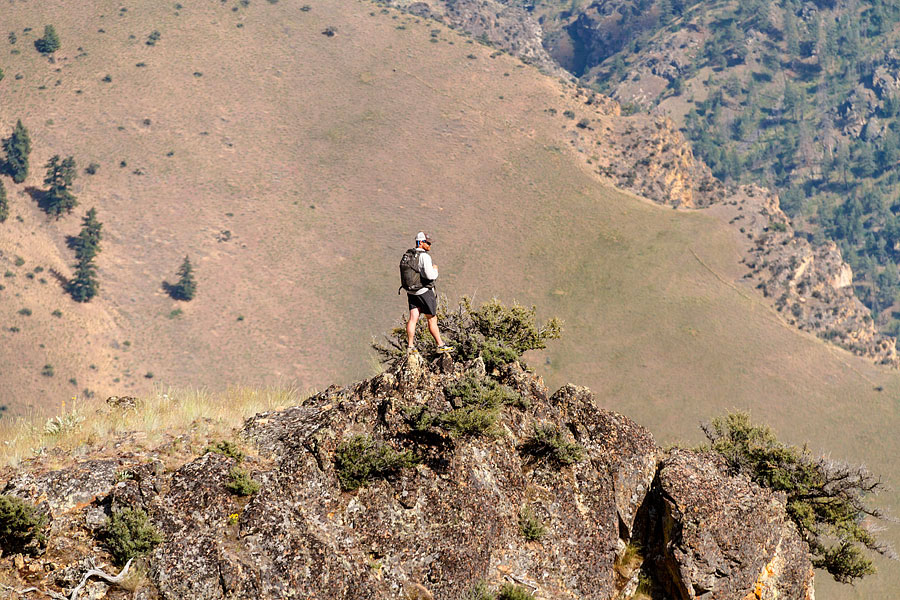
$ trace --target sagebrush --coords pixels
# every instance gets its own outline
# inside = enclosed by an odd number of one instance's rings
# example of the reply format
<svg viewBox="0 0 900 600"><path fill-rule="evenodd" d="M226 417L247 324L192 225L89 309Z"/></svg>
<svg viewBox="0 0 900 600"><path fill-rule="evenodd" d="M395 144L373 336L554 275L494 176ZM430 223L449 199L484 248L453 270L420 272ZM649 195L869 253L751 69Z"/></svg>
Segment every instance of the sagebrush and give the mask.
<svg viewBox="0 0 900 600"><path fill-rule="evenodd" d="M521 359L525 351L545 348L547 340L560 338L563 323L555 316L544 323L538 322L535 307L528 308L515 303L508 307L495 298L475 309L470 298L463 296L455 310L449 310L445 296L440 296L437 313L439 326L445 343L453 347L456 359L469 360L479 357L483 359L489 372L504 365ZM394 328L383 342L373 342L373 347L384 361L393 360L405 353L407 345L405 319L403 323ZM418 328L416 346L428 354L436 349L434 341L424 328Z"/></svg>
<svg viewBox="0 0 900 600"><path fill-rule="evenodd" d="M152 525L146 512L139 508L126 508L113 513L107 520L102 530L102 538L107 548L114 558L117 564L122 565L130 559L147 554L156 546L162 542L163 538L159 531Z"/></svg>
<svg viewBox="0 0 900 600"><path fill-rule="evenodd" d="M356 490L374 479L386 477L405 468L416 466L418 461L411 451L398 452L385 443L377 443L367 436L363 435L356 435L342 442L336 450L334 459L336 472L342 488L348 491Z"/></svg>
<svg viewBox="0 0 900 600"><path fill-rule="evenodd" d="M15 496L0 494L0 547L5 555L20 553L37 554L44 546L46 542L46 536L44 532L49 520L47 516L36 507L24 500Z"/></svg>

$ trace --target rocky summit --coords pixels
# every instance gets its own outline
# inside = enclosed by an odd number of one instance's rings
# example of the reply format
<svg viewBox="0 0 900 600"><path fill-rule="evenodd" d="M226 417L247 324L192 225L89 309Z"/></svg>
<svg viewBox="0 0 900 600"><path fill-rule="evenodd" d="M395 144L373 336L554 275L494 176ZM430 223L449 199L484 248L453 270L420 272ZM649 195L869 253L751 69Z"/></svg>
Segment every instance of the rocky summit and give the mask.
<svg viewBox="0 0 900 600"><path fill-rule="evenodd" d="M332 387L287 410L259 414L247 420L234 439L171 462L184 436L145 453L130 452L124 442L115 456L37 458L0 473L2 495L20 498L46 515L45 544L32 554L2 553L0 575L4 597L15 598L27 587L67 598L91 567L113 576L125 560L112 553L111 516L141 509L158 537L133 564L141 576L127 586L95 576L76 592L83 598L182 598L457 599L471 597L473 590L515 590L519 597L601 599L664 597L730 599L814 598L813 573L806 546L785 514L784 499L740 477L731 477L714 455L686 450L662 451L646 429L608 409L586 388L568 385L550 394L540 377L515 362L486 368L482 359L455 363L447 354L432 362L412 354L376 376L346 388Z"/></svg>

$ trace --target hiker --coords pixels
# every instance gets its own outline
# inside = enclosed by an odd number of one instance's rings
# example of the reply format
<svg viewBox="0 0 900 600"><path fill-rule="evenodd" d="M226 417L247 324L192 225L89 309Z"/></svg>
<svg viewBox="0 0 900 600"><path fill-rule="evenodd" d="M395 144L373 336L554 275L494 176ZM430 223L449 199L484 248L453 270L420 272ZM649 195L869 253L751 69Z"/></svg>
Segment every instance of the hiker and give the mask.
<svg viewBox="0 0 900 600"><path fill-rule="evenodd" d="M437 323L437 301L434 289L434 281L438 276L438 268L433 264L429 253L432 243L432 238L424 232L420 232L415 236L416 247L406 251L400 263L401 281L401 289L406 290L408 297L409 316L407 324L408 353L417 353L414 344L416 325L421 314L425 316L428 328L436 343L438 353L446 353L452 351L451 347L443 343Z"/></svg>

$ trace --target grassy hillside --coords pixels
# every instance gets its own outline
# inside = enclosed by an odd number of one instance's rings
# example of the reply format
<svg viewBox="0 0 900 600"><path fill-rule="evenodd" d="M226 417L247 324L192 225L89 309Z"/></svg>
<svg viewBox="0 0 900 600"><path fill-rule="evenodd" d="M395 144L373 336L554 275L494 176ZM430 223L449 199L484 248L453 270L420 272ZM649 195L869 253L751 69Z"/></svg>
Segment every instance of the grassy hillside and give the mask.
<svg viewBox="0 0 900 600"><path fill-rule="evenodd" d="M32 173L21 187L5 179L13 216L0 227L0 259L11 273L0 296L0 393L10 413L58 409L61 401L90 388L98 396L148 393L155 383L223 389L230 384L293 384L302 391L369 374L374 367L369 340L392 326L406 306L396 294L398 258L420 228L432 232L441 293L538 304L540 315L558 314L567 322L563 341L531 359L553 385L571 380L592 387L603 403L649 426L662 442L698 438L697 422L730 408L749 408L786 438L868 463L896 486L899 377L786 326L753 292L732 283L739 275L737 241L714 216L666 209L600 185L571 150L563 111L576 106L556 81L431 22L420 22L364 1L310 1L306 12L295 2L210 3L184 0L183 6L134 1L94 3L90 9L61 1L11 4L3 9L7 29L17 31L19 54L0 53L6 77L0 84L0 130L6 136L20 117L33 135ZM50 269L69 275L74 258L64 241L90 206L96 207L106 235L99 261L101 293L92 303L80 305L65 297ZM75 181L80 205L72 216L48 221L26 190L41 185L44 164L53 154L73 155L81 167L96 161L100 170ZM820 576L820 598L877 597L900 584L900 569L887 564L880 575L852 590L833 590ZM191 303L175 303L162 289L187 253L198 269L199 293ZM53 65L33 51L33 40L47 22L55 25L63 44ZM144 43L153 31L161 33L155 46ZM41 375L45 363L54 365L54 376Z"/></svg>

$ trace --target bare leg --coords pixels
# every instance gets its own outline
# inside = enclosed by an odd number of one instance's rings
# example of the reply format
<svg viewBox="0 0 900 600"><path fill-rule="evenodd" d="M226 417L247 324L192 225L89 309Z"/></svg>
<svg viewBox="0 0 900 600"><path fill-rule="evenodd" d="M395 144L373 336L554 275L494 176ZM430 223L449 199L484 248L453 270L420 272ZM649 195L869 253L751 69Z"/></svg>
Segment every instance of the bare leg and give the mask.
<svg viewBox="0 0 900 600"><path fill-rule="evenodd" d="M443 345L438 327L438 323L436 315L426 315L426 319L428 328L436 343L439 347Z"/></svg>
<svg viewBox="0 0 900 600"><path fill-rule="evenodd" d="M409 318L406 326L408 342L408 348L410 349L414 347L415 331L420 312L418 308L412 308L410 311Z"/></svg>

